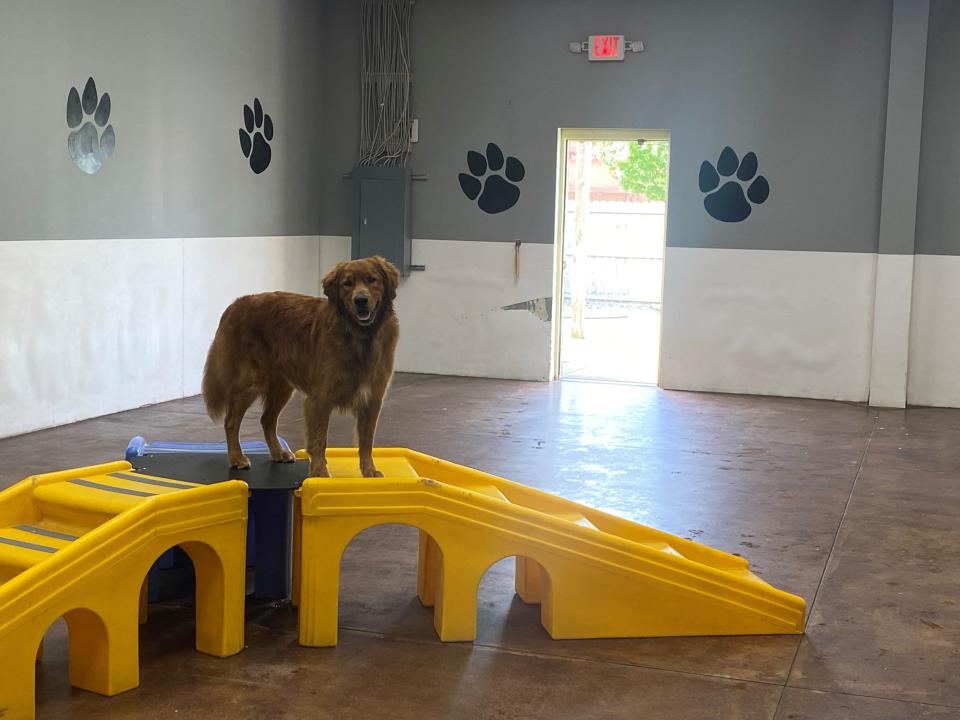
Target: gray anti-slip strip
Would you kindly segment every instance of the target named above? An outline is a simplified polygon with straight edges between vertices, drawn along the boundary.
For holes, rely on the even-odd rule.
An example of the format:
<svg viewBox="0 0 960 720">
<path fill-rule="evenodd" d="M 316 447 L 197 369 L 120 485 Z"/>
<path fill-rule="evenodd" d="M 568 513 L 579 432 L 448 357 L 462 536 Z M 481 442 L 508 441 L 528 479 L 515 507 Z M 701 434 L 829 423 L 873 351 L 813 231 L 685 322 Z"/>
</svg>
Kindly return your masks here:
<svg viewBox="0 0 960 720">
<path fill-rule="evenodd" d="M 115 487 L 98 483 L 84 479 L 68 480 L 69 483 L 104 491 L 141 497 L 154 497 L 155 493 L 148 492 L 124 488 Z"/>
<path fill-rule="evenodd" d="M 142 477 L 124 473 L 119 472 L 115 473 L 109 473 L 109 477 L 114 477 L 119 479 L 123 479 L 145 484 L 182 490 L 190 489 L 190 486 L 178 483 L 162 480 Z"/>
<path fill-rule="evenodd" d="M 0 537 L 0 544 L 4 544 L 48 553 L 55 553 L 58 549 L 51 547 L 8 538 Z"/>
<path fill-rule="evenodd" d="M 14 529 L 34 534 L 67 541 L 72 541 L 77 540 L 78 536 L 29 525 L 17 525 Z"/>
</svg>

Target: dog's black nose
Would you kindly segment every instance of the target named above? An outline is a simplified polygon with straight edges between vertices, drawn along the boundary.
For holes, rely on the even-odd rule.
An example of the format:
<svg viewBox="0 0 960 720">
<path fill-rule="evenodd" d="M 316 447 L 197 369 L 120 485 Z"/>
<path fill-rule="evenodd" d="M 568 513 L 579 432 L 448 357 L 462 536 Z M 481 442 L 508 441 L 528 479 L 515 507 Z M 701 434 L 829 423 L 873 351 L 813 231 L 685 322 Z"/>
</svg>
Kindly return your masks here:
<svg viewBox="0 0 960 720">
<path fill-rule="evenodd" d="M 357 296 L 354 300 L 356 306 L 358 310 L 365 311 L 368 307 L 368 298 L 364 296 Z"/>
</svg>

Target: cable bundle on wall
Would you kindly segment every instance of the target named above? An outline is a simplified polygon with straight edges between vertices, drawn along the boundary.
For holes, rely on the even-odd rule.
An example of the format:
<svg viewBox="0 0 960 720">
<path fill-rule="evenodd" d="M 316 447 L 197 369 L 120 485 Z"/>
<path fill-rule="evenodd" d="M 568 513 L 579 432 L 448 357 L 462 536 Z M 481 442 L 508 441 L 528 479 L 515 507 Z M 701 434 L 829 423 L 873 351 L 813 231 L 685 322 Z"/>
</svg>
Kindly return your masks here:
<svg viewBox="0 0 960 720">
<path fill-rule="evenodd" d="M 411 93 L 412 82 L 411 61 L 411 24 L 413 5 L 412 0 L 363 0 L 361 4 L 361 120 L 360 165 L 377 166 L 405 165 L 410 149 L 410 138 L 412 122 Z"/>
</svg>

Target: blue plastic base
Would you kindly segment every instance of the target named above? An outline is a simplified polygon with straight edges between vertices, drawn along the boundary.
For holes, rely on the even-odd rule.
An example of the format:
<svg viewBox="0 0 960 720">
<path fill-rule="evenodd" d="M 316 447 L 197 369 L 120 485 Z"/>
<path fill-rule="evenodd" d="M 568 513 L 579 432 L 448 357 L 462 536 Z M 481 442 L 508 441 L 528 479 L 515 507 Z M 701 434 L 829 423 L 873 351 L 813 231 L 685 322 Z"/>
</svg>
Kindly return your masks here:
<svg viewBox="0 0 960 720">
<path fill-rule="evenodd" d="M 130 441 L 125 453 L 125 458 L 128 462 L 137 457 L 141 457 L 146 454 L 197 452 L 226 454 L 226 442 L 212 442 L 198 443 L 157 441 L 148 443 L 142 436 L 135 436 Z M 269 454 L 269 449 L 264 441 L 243 441 L 240 448 L 244 454 Z M 279 443 L 283 449 L 290 450 L 288 443 L 280 436 Z"/>
<path fill-rule="evenodd" d="M 253 518 L 255 555 L 254 560 L 254 596 L 260 598 L 286 598 L 290 591 L 291 545 L 291 529 L 292 505 L 290 492 L 281 490 L 251 490 L 249 505 L 249 516 Z"/>
</svg>

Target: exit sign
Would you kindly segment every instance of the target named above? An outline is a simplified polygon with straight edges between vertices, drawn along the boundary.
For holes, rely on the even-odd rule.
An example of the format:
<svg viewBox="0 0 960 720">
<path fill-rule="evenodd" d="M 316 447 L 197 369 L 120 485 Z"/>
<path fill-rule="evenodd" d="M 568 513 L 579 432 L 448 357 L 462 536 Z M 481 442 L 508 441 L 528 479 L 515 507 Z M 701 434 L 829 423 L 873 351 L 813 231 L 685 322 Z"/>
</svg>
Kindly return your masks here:
<svg viewBox="0 0 960 720">
<path fill-rule="evenodd" d="M 588 59 L 591 61 L 622 61 L 625 56 L 625 36 L 621 35 L 591 35 L 588 39 Z"/>
</svg>

